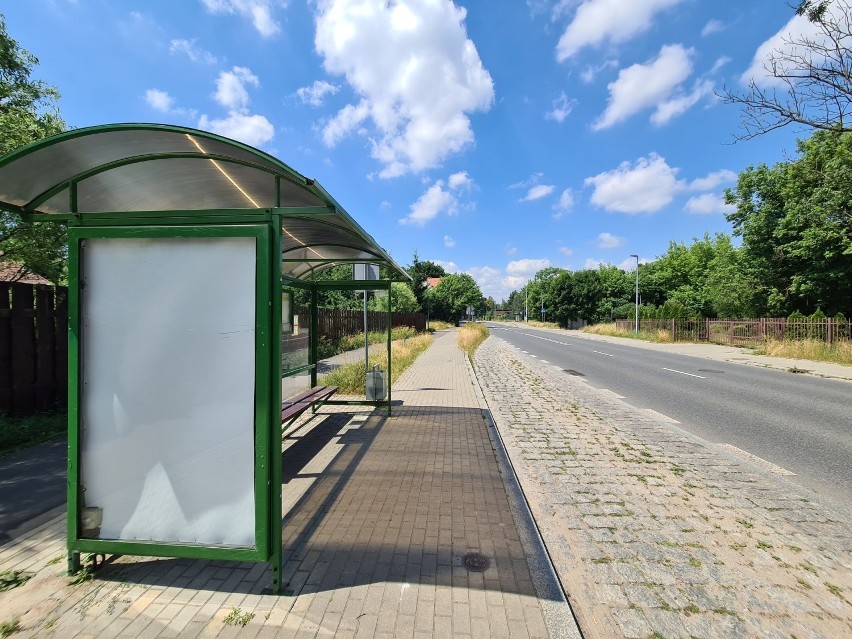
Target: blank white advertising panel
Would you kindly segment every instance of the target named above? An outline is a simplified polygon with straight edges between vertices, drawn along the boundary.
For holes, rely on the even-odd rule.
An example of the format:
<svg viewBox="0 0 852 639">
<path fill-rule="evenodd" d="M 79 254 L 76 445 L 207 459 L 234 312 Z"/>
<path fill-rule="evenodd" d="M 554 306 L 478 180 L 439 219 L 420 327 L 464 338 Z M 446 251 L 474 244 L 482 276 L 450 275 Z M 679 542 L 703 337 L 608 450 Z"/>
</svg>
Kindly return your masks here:
<svg viewBox="0 0 852 639">
<path fill-rule="evenodd" d="M 85 240 L 81 253 L 81 366 L 82 374 L 80 451 L 83 506 L 103 510 L 99 538 L 224 546 L 255 547 L 254 441 L 255 391 L 256 237 L 240 238 L 95 238 Z"/>
</svg>

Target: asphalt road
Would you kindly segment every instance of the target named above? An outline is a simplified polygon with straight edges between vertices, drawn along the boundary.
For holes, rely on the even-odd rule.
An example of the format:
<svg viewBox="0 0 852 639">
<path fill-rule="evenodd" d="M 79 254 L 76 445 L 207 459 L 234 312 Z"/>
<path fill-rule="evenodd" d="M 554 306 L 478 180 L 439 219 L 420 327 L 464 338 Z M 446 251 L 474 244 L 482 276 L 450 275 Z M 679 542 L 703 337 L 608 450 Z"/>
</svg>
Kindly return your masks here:
<svg viewBox="0 0 852 639">
<path fill-rule="evenodd" d="M 612 391 L 637 408 L 650 409 L 679 422 L 678 426 L 710 442 L 733 446 L 770 463 L 794 474 L 787 477 L 848 510 L 852 493 L 852 383 L 793 374 L 788 372 L 662 352 L 528 328 L 517 329 L 491 324 L 492 334 L 550 364 L 579 373 L 591 386 Z"/>
</svg>

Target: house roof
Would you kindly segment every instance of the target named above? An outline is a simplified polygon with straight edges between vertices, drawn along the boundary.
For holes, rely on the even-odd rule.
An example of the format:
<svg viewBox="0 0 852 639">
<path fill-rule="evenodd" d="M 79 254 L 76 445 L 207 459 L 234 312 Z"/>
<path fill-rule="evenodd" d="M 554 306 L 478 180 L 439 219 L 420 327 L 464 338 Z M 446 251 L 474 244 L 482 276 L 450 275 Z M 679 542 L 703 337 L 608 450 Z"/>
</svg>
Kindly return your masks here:
<svg viewBox="0 0 852 639">
<path fill-rule="evenodd" d="M 19 263 L 6 261 L 0 261 L 0 281 L 5 282 L 18 282 L 28 284 L 49 285 L 53 285 L 53 283 L 41 276 L 30 272 L 25 265 Z"/>
</svg>

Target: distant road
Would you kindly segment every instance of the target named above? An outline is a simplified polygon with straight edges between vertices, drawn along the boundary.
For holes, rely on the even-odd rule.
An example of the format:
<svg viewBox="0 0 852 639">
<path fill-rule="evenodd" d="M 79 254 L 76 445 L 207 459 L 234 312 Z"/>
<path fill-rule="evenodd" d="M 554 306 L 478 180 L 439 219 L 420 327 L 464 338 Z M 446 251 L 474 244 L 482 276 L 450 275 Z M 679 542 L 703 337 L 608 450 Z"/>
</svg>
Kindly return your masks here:
<svg viewBox="0 0 852 639">
<path fill-rule="evenodd" d="M 852 492 L 852 384 L 845 382 L 646 349 L 529 328 L 512 328 L 498 324 L 489 324 L 492 334 L 546 362 L 573 373 L 594 387 L 612 391 L 637 408 L 652 410 L 678 422 L 678 426 L 708 441 L 732 446 L 773 464 L 780 475 L 783 470 L 796 474 L 787 477 L 848 509 Z"/>
</svg>

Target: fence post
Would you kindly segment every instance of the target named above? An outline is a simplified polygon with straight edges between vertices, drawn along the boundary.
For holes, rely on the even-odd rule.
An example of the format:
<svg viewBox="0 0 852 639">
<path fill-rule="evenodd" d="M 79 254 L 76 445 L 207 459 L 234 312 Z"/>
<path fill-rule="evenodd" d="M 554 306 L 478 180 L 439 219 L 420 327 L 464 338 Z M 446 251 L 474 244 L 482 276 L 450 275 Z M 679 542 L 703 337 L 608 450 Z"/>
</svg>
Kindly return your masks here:
<svg viewBox="0 0 852 639">
<path fill-rule="evenodd" d="M 827 319 L 827 337 L 828 345 L 831 346 L 833 341 L 833 318 L 829 317 Z"/>
<path fill-rule="evenodd" d="M 13 390 L 13 412 L 18 415 L 27 415 L 32 413 L 35 407 L 35 345 L 33 289 L 30 285 L 15 283 L 12 287 L 12 368 Z"/>
<path fill-rule="evenodd" d="M 39 411 L 47 411 L 55 408 L 56 391 L 54 371 L 55 349 L 54 308 L 54 290 L 40 286 L 36 291 L 36 303 L 35 326 L 37 341 L 36 394 L 36 404 Z"/>
<path fill-rule="evenodd" d="M 10 283 L 0 282 L 0 411 L 11 412 L 13 407 L 13 395 L 11 322 L 10 293 Z"/>
</svg>

